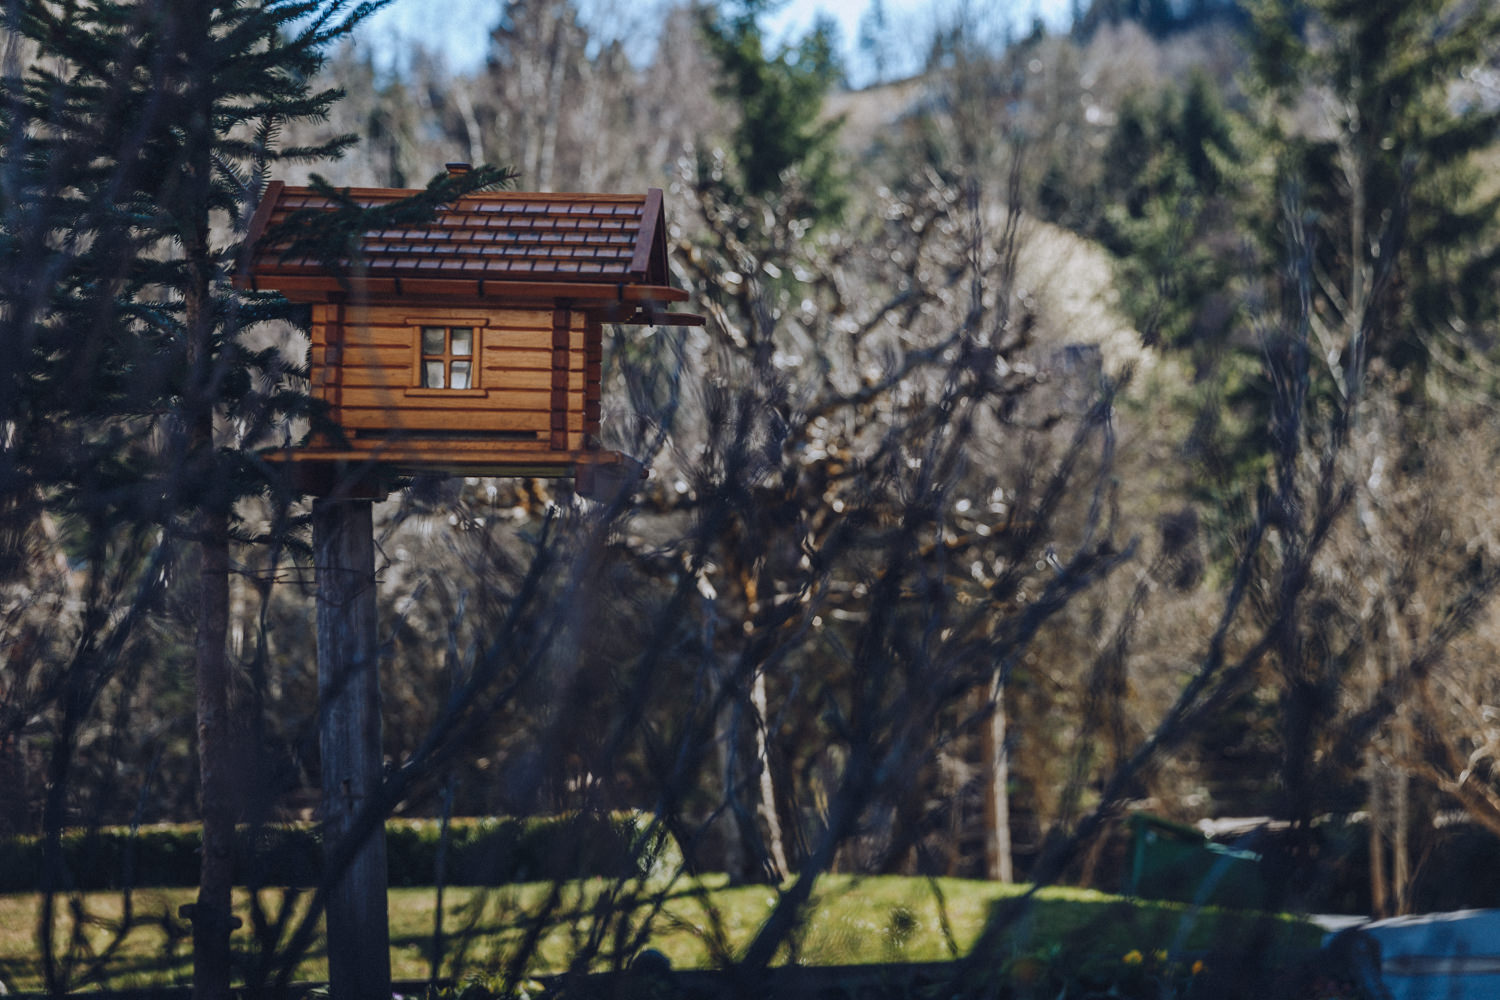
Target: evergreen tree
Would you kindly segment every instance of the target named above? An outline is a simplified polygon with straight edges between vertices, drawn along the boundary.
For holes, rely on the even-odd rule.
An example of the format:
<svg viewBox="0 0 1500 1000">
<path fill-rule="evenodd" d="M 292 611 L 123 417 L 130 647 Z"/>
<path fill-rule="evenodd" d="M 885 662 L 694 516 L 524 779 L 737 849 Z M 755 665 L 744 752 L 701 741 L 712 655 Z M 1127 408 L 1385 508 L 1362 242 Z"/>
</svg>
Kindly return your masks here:
<svg viewBox="0 0 1500 1000">
<path fill-rule="evenodd" d="M 1227 132 L 1210 102 L 1191 95 L 1126 108 L 1105 161 L 1111 210 L 1104 235 L 1122 257 L 1122 299 L 1147 337 L 1191 360 L 1198 384 L 1186 486 L 1207 503 L 1205 524 L 1223 568 L 1271 523 L 1278 544 L 1257 563 L 1257 615 L 1278 637 L 1249 714 L 1237 719 L 1244 731 L 1260 733 L 1256 750 L 1279 758 L 1279 810 L 1305 827 L 1310 811 L 1346 801 L 1359 776 L 1346 758 L 1326 751 L 1338 703 L 1356 665 L 1389 660 L 1391 608 L 1404 605 L 1404 582 L 1376 556 L 1404 526 L 1385 524 L 1370 483 L 1422 465 L 1421 434 L 1455 384 L 1491 394 L 1481 359 L 1494 352 L 1497 203 L 1477 195 L 1475 158 L 1495 144 L 1500 117 L 1465 96 L 1464 72 L 1490 58 L 1500 23 L 1490 6 L 1443 0 L 1393 0 L 1369 4 L 1327 0 L 1269 0 L 1254 6 L 1255 116 Z M 1300 564 L 1336 521 L 1368 558 L 1343 572 L 1372 590 L 1351 604 L 1338 583 Z M 1461 574 L 1429 583 L 1444 604 L 1465 600 L 1467 582 Z M 1226 734 L 1214 732 L 1204 748 L 1225 746 Z"/>
<path fill-rule="evenodd" d="M 1255 69 L 1270 111 L 1263 121 L 1274 197 L 1296 204 L 1313 250 L 1311 284 L 1315 333 L 1325 354 L 1338 359 L 1332 372 L 1338 393 L 1358 395 L 1358 384 L 1371 374 L 1399 387 L 1403 401 L 1414 403 L 1426 394 L 1428 377 L 1442 371 L 1472 379 L 1471 357 L 1489 354 L 1496 345 L 1483 333 L 1498 313 L 1492 283 L 1500 265 L 1496 226 L 1500 198 L 1479 195 L 1476 153 L 1493 148 L 1500 133 L 1500 108 L 1486 109 L 1464 90 L 1463 72 L 1486 64 L 1500 35 L 1500 11 L 1492 5 L 1446 0 L 1379 0 L 1367 4 L 1335 0 L 1264 0 L 1255 5 Z M 1267 246 L 1280 244 L 1280 235 L 1267 231 Z"/>
<path fill-rule="evenodd" d="M 841 212 L 846 199 L 845 182 L 838 167 L 835 140 L 840 121 L 822 119 L 823 100 L 831 88 L 843 75 L 836 53 L 836 25 L 824 18 L 796 44 L 769 51 L 758 19 L 775 5 L 773 0 L 735 0 L 713 15 L 705 12 L 703 24 L 709 48 L 720 67 L 720 95 L 734 104 L 741 114 L 731 137 L 734 177 L 714 181 L 720 196 L 730 203 L 741 203 L 746 199 L 774 201 L 778 213 L 814 223 L 834 220 Z"/>
<path fill-rule="evenodd" d="M 245 534 L 234 518 L 236 500 L 261 488 L 262 474 L 252 448 L 269 442 L 286 414 L 305 409 L 305 397 L 288 389 L 280 352 L 248 350 L 242 334 L 261 321 L 293 315 L 282 300 L 233 291 L 232 276 L 247 263 L 244 229 L 273 165 L 334 156 L 353 140 L 345 136 L 313 147 L 279 147 L 284 123 L 321 119 L 340 94 L 312 86 L 326 49 L 383 2 L 349 8 L 345 0 L 23 1 L 5 6 L 5 27 L 35 52 L 27 71 L 6 74 L 0 106 L 7 141 L 0 164 L 0 317 L 8 347 L 0 389 L 0 417 L 11 430 L 0 453 L 7 514 L 21 519 L 52 508 L 79 525 L 79 543 L 98 572 L 135 572 L 133 586 L 120 588 L 127 624 L 136 626 L 158 606 L 170 576 L 162 570 L 185 541 L 197 550 L 196 666 L 197 728 L 204 843 L 200 891 L 193 915 L 196 996 L 227 996 L 230 971 L 230 857 L 235 817 L 228 793 L 237 776 L 228 752 L 229 668 L 226 652 L 230 544 Z M 67 803 L 69 763 L 79 729 L 104 685 L 120 668 L 126 639 L 118 629 L 106 636 L 85 635 L 83 650 L 63 670 L 63 737 L 55 743 L 46 819 L 51 872 Z M 156 527 L 158 543 L 149 558 L 121 563 L 118 540 Z M 444 200 L 496 178 L 480 170 L 464 180 L 434 185 L 428 199 Z M 67 988 L 44 940 L 48 989 Z"/>
<path fill-rule="evenodd" d="M 887 36 L 890 29 L 889 19 L 883 0 L 874 0 L 860 20 L 858 43 L 859 49 L 871 63 L 874 73 L 873 83 L 879 85 L 887 82 L 891 59 L 891 45 Z"/>
<path fill-rule="evenodd" d="M 1102 208 L 1094 212 L 1088 229 L 1115 254 L 1120 302 L 1146 343 L 1183 361 L 1191 381 L 1173 390 L 1173 402 L 1192 422 L 1184 453 L 1182 490 L 1206 503 L 1205 530 L 1217 546 L 1216 563 L 1228 564 L 1233 533 L 1245 515 L 1245 484 L 1264 476 L 1266 393 L 1257 344 L 1246 324 L 1247 262 L 1254 263 L 1253 250 L 1242 234 L 1247 204 L 1255 199 L 1244 134 L 1205 75 L 1195 72 L 1181 88 L 1166 88 L 1154 95 L 1132 94 L 1123 103 L 1103 156 L 1103 173 L 1091 200 Z"/>
<path fill-rule="evenodd" d="M 1307 274 L 1312 332 L 1323 365 L 1314 392 L 1328 401 L 1336 422 L 1351 416 L 1367 378 L 1378 379 L 1410 407 L 1427 395 L 1432 378 L 1453 379 L 1487 390 L 1472 357 L 1490 353 L 1495 304 L 1484 292 L 1496 275 L 1496 199 L 1478 196 L 1475 155 L 1495 142 L 1500 114 L 1464 97 L 1462 70 L 1482 64 L 1497 34 L 1497 15 L 1487 7 L 1439 0 L 1398 0 L 1366 6 L 1323 0 L 1267 0 L 1254 6 L 1254 88 L 1259 108 L 1252 120 L 1228 116 L 1203 78 L 1154 101 L 1128 100 L 1111 139 L 1097 201 L 1108 205 L 1096 234 L 1120 256 L 1122 302 L 1147 340 L 1190 358 L 1200 396 L 1189 446 L 1193 486 L 1231 519 L 1266 470 L 1270 388 L 1258 375 L 1263 347 L 1257 330 L 1285 262 L 1288 206 L 1310 251 Z M 1228 523 L 1209 533 L 1227 541 Z M 1259 301 L 1253 315 L 1242 311 L 1246 301 Z"/>
<path fill-rule="evenodd" d="M 1123 300 L 1147 344 L 1187 350 L 1201 357 L 1215 352 L 1228 334 L 1234 313 L 1223 305 L 1237 260 L 1219 236 L 1230 219 L 1229 205 L 1234 196 L 1240 155 L 1226 114 L 1206 77 L 1195 73 L 1183 91 L 1164 90 L 1153 108 L 1138 98 L 1127 99 L 1105 152 L 1102 201 L 1107 205 L 1099 235 L 1121 258 Z"/>
<path fill-rule="evenodd" d="M 1267 162 L 1262 240 L 1278 271 L 1265 280 L 1264 337 L 1266 355 L 1300 356 L 1301 381 L 1278 384 L 1269 428 L 1277 453 L 1269 476 L 1285 521 L 1278 528 L 1283 550 L 1295 550 L 1318 524 L 1298 510 L 1312 453 L 1319 451 L 1318 505 L 1330 496 L 1351 509 L 1344 522 L 1353 550 L 1336 578 L 1321 580 L 1327 612 L 1282 624 L 1275 655 L 1284 815 L 1302 828 L 1329 797 L 1368 778 L 1374 830 L 1383 825 L 1382 767 L 1361 776 L 1359 753 L 1373 753 L 1388 719 L 1405 701 L 1414 713 L 1425 677 L 1441 653 L 1423 652 L 1421 662 L 1402 651 L 1435 639 L 1400 610 L 1416 602 L 1435 607 L 1481 607 L 1493 589 L 1493 573 L 1478 556 L 1461 566 L 1444 566 L 1427 545 L 1422 523 L 1433 511 L 1400 510 L 1390 503 L 1396 484 L 1428 465 L 1435 430 L 1452 418 L 1455 387 L 1492 401 L 1497 305 L 1492 292 L 1500 269 L 1500 199 L 1479 196 L 1475 160 L 1500 140 L 1500 112 L 1465 97 L 1465 76 L 1490 61 L 1500 34 L 1500 10 L 1465 0 L 1265 0 L 1254 7 L 1257 75 L 1265 105 L 1262 123 Z M 1327 736 L 1336 707 L 1329 694 L 1357 673 L 1383 694 L 1361 723 L 1357 753 L 1330 749 Z M 1286 414 L 1297 404 L 1313 419 L 1302 443 L 1292 448 Z M 1397 906 L 1405 893 L 1405 829 L 1393 839 Z M 1372 897 L 1383 903 L 1383 846 L 1371 837 Z M 1338 603 L 1342 580 L 1359 580 L 1365 592 Z M 1398 539 L 1421 540 L 1397 560 Z M 1432 574 L 1417 586 L 1415 566 Z"/>
</svg>

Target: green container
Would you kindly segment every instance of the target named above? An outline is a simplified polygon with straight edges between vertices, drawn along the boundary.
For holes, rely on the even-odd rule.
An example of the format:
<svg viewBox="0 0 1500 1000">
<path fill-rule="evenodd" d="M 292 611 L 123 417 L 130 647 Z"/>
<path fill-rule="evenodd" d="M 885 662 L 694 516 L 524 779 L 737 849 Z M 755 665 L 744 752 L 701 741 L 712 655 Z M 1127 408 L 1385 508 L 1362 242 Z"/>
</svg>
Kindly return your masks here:
<svg viewBox="0 0 1500 1000">
<path fill-rule="evenodd" d="M 1267 886 L 1259 855 L 1213 843 L 1195 828 L 1143 813 L 1136 813 L 1129 818 L 1132 837 L 1132 862 L 1127 895 L 1249 910 L 1263 909 L 1267 899 Z"/>
</svg>

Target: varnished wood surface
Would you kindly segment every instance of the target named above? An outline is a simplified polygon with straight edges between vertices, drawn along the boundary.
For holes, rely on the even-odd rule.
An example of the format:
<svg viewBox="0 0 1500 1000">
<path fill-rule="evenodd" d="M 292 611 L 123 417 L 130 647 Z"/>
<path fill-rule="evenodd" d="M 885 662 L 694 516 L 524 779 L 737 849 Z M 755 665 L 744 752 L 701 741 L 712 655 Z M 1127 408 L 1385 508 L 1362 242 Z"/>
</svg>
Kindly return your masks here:
<svg viewBox="0 0 1500 1000">
<path fill-rule="evenodd" d="M 419 474 L 555 478 L 570 478 L 594 468 L 610 469 L 622 466 L 638 474 L 640 465 L 618 452 L 586 449 L 579 446 L 563 452 L 550 451 L 543 442 L 529 448 L 513 444 L 483 444 L 476 442 L 393 442 L 365 448 L 304 447 L 264 453 L 263 457 L 284 470 L 280 475 L 295 492 L 320 496 L 348 490 L 350 482 L 381 484 L 376 491 L 381 497 L 404 476 Z"/>
<path fill-rule="evenodd" d="M 314 395 L 330 404 L 330 419 L 348 431 L 546 433 L 552 448 L 567 449 L 578 435 L 598 432 L 597 407 L 589 407 L 589 355 L 602 356 L 602 347 L 588 340 L 602 336 L 600 324 L 568 310 L 478 310 L 458 307 L 413 310 L 402 305 L 318 309 L 309 357 Z M 421 389 L 418 376 L 420 328 L 425 325 L 468 326 L 475 330 L 475 368 L 470 390 Z"/>
<path fill-rule="evenodd" d="M 327 898 L 328 957 L 334 998 L 345 1000 L 390 995 L 389 932 L 387 905 L 387 865 L 383 806 L 377 799 L 383 767 L 380 712 L 378 623 L 371 500 L 317 499 L 312 506 L 313 538 L 317 592 L 317 650 L 325 869 L 334 881 Z"/>
</svg>

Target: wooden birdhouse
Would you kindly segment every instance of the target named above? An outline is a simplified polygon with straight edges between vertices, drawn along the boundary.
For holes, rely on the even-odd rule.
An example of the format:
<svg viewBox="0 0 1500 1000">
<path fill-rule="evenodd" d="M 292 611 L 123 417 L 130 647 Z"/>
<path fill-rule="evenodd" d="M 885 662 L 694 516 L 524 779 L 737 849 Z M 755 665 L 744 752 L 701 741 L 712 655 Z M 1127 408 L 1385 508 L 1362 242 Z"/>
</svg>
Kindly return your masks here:
<svg viewBox="0 0 1500 1000">
<path fill-rule="evenodd" d="M 419 473 L 577 477 L 585 494 L 596 478 L 639 468 L 622 455 L 600 449 L 602 331 L 604 323 L 697 325 L 702 317 L 667 313 L 667 306 L 688 296 L 669 285 L 662 191 L 631 195 L 489 192 L 471 194 L 444 208 L 429 224 L 364 233 L 338 273 L 309 257 L 286 257 L 285 247 L 259 239 L 296 211 L 334 209 L 329 199 L 310 188 L 290 187 L 271 183 L 252 221 L 249 238 L 257 247 L 244 285 L 311 304 L 310 389 L 337 428 L 281 453 L 309 481 L 355 463 L 396 475 Z M 348 196 L 366 208 L 388 204 L 415 192 L 395 189 L 352 189 Z"/>
</svg>

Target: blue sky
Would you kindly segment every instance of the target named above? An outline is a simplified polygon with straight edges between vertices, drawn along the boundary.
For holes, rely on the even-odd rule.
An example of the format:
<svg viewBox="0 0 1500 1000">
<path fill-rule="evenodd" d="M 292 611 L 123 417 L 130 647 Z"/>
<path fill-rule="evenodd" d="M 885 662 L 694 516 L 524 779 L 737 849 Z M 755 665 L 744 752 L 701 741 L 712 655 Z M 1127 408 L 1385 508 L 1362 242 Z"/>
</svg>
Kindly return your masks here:
<svg viewBox="0 0 1500 1000">
<path fill-rule="evenodd" d="M 478 66 L 484 58 L 490 28 L 497 19 L 503 0 L 399 0 L 361 26 L 358 35 L 373 47 L 381 60 L 388 60 L 414 42 L 444 52 L 451 70 L 462 71 Z M 859 23 L 871 0 L 789 0 L 766 24 L 773 38 L 797 38 L 812 26 L 819 11 L 833 17 L 840 26 L 846 61 L 857 84 L 860 78 L 860 63 L 855 48 Z M 966 0 L 887 0 L 886 9 L 898 37 L 925 38 L 939 15 Z M 1055 26 L 1066 21 L 1069 0 L 967 0 L 973 11 L 994 11 L 988 16 L 1024 25 L 1039 15 Z M 622 24 L 633 15 L 619 13 L 629 9 L 649 25 L 651 0 L 584 0 L 584 8 L 609 23 Z"/>
</svg>

